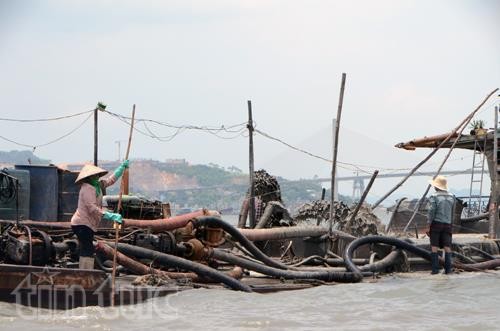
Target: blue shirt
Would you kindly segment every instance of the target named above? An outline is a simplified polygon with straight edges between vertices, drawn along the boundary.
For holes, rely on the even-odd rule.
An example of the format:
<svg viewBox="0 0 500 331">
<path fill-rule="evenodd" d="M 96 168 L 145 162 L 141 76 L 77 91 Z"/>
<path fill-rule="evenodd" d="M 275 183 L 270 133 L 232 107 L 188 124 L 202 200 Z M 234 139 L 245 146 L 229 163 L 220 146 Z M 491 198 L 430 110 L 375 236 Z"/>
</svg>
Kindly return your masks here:
<svg viewBox="0 0 500 331">
<path fill-rule="evenodd" d="M 452 224 L 453 217 L 454 211 L 455 199 L 454 195 L 446 191 L 438 191 L 429 198 L 430 208 L 428 212 L 427 222 L 429 224 L 433 222 L 437 222 L 447 224 Z"/>
</svg>

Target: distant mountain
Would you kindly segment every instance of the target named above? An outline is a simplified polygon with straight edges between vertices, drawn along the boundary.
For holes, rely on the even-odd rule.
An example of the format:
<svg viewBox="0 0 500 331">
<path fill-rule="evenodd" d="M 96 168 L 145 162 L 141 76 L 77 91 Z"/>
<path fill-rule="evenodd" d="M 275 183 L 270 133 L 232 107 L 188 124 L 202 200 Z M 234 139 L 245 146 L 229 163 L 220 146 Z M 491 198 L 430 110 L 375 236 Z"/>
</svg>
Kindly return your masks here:
<svg viewBox="0 0 500 331">
<path fill-rule="evenodd" d="M 8 151 L 0 151 L 0 163 L 17 164 L 49 164 L 51 160 L 40 158 L 36 156 L 32 152 L 28 150 L 20 151 L 16 150 Z"/>
</svg>

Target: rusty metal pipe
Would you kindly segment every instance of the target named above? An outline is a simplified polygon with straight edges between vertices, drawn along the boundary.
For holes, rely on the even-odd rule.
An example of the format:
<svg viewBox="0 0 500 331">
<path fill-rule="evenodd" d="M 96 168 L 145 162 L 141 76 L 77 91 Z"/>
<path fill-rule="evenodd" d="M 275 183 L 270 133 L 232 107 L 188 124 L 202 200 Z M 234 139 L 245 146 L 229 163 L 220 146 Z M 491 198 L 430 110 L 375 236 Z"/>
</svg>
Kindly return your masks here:
<svg viewBox="0 0 500 331">
<path fill-rule="evenodd" d="M 142 220 L 124 219 L 124 227 L 130 227 L 147 228 L 154 232 L 170 231 L 179 228 L 183 227 L 187 225 L 189 221 L 197 217 L 209 215 L 209 211 L 205 209 L 202 209 L 197 211 L 165 219 L 149 220 Z"/>
<path fill-rule="evenodd" d="M 164 219 L 148 220 L 124 219 L 123 222 L 125 227 L 129 227 L 148 228 L 155 232 L 169 231 L 175 229 L 186 226 L 186 225 L 191 219 L 202 216 L 208 216 L 214 212 L 203 209 L 197 211 Z M 37 227 L 58 228 L 71 228 L 71 222 L 42 221 L 23 220 L 19 223 L 23 225 L 29 225 Z M 11 224 L 17 223 L 13 220 L 0 220 L 0 223 Z"/>
<path fill-rule="evenodd" d="M 312 226 L 310 227 L 280 227 L 261 229 L 239 229 L 240 233 L 244 235 L 248 240 L 253 241 L 282 240 L 295 238 L 310 237 L 318 237 L 323 235 L 328 234 L 329 230 L 327 228 L 316 226 Z M 332 230 L 332 234 L 339 237 L 349 239 L 355 239 L 356 237 L 350 235 L 344 232 L 336 230 Z"/>
<path fill-rule="evenodd" d="M 202 209 L 197 211 L 164 219 L 149 220 L 123 219 L 124 227 L 131 227 L 146 228 L 156 232 L 169 231 L 186 226 L 189 221 L 197 217 L 210 215 L 212 212 L 205 209 Z M 24 220 L 20 222 L 20 224 L 38 227 L 55 228 L 65 228 L 63 229 L 71 228 L 71 222 L 41 221 Z M 0 223 L 13 224 L 17 221 L 5 220 L 0 220 Z"/>
</svg>

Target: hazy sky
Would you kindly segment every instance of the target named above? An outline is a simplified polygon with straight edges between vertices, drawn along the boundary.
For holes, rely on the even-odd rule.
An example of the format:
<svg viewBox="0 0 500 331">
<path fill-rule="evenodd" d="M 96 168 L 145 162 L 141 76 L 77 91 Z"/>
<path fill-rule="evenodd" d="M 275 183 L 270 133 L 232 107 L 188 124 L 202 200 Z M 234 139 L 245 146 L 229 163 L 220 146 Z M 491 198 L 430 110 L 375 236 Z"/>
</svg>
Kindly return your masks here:
<svg viewBox="0 0 500 331">
<path fill-rule="evenodd" d="M 129 116 L 133 104 L 137 104 L 137 117 L 153 119 L 177 125 L 227 126 L 247 121 L 247 100 L 252 99 L 257 129 L 331 159 L 331 123 L 336 113 L 341 73 L 347 73 L 339 157 L 340 161 L 385 168 L 409 168 L 430 151 L 406 152 L 392 147 L 395 143 L 426 135 L 439 134 L 451 130 L 492 90 L 500 85 L 500 1 L 491 0 L 409 1 L 243 1 L 229 0 L 207 1 L 136 1 L 52 0 L 42 1 L 0 0 L 0 99 L 2 103 L 2 117 L 31 118 L 58 116 L 92 109 L 100 99 L 114 112 Z M 138 134 L 134 136 L 131 156 L 157 159 L 184 158 L 193 163 L 214 163 L 248 169 L 247 137 L 221 139 L 206 133 L 186 130 L 167 143 Z M 265 167 L 275 174 L 290 178 L 328 176 L 331 166 L 257 135 L 255 139 L 256 168 Z M 70 131 L 86 117 L 52 123 L 20 124 L 0 121 L 1 136 L 30 145 L 44 144 Z M 60 163 L 93 159 L 92 122 L 88 121 L 74 134 L 57 143 L 36 149 L 36 154 Z M 128 126 L 103 113 L 100 118 L 100 159 L 118 158 L 117 140 L 127 140 Z M 496 97 L 488 103 L 480 116 L 492 127 L 493 105 L 500 100 Z M 174 132 L 164 127 L 150 126 L 158 136 L 170 136 Z M 1 150 L 21 149 L 14 144 L 0 140 Z M 339 169 L 340 174 L 351 175 L 353 170 Z M 471 153 L 457 153 L 457 158 L 468 157 Z M 429 168 L 437 168 L 438 158 Z"/>
</svg>

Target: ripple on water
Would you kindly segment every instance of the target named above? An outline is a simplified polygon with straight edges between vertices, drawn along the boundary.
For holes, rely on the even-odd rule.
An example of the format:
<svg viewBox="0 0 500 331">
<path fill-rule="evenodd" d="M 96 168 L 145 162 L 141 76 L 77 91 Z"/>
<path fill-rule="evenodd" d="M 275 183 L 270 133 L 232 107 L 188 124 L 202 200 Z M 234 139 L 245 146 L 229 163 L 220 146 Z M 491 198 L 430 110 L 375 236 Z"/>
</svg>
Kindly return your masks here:
<svg viewBox="0 0 500 331">
<path fill-rule="evenodd" d="M 192 290 L 153 300 L 139 305 L 113 308 L 87 307 L 64 312 L 33 309 L 11 304 L 0 303 L 0 329 L 27 331 L 86 329 L 91 330 L 117 330 L 130 329 L 153 330 L 176 329 L 191 330 L 328 330 L 333 328 L 347 330 L 491 330 L 499 329 L 500 273 L 466 273 L 443 277 L 397 275 L 383 278 L 378 283 L 344 284 L 317 287 L 305 290 L 267 294 L 250 294 L 221 290 Z"/>
</svg>

